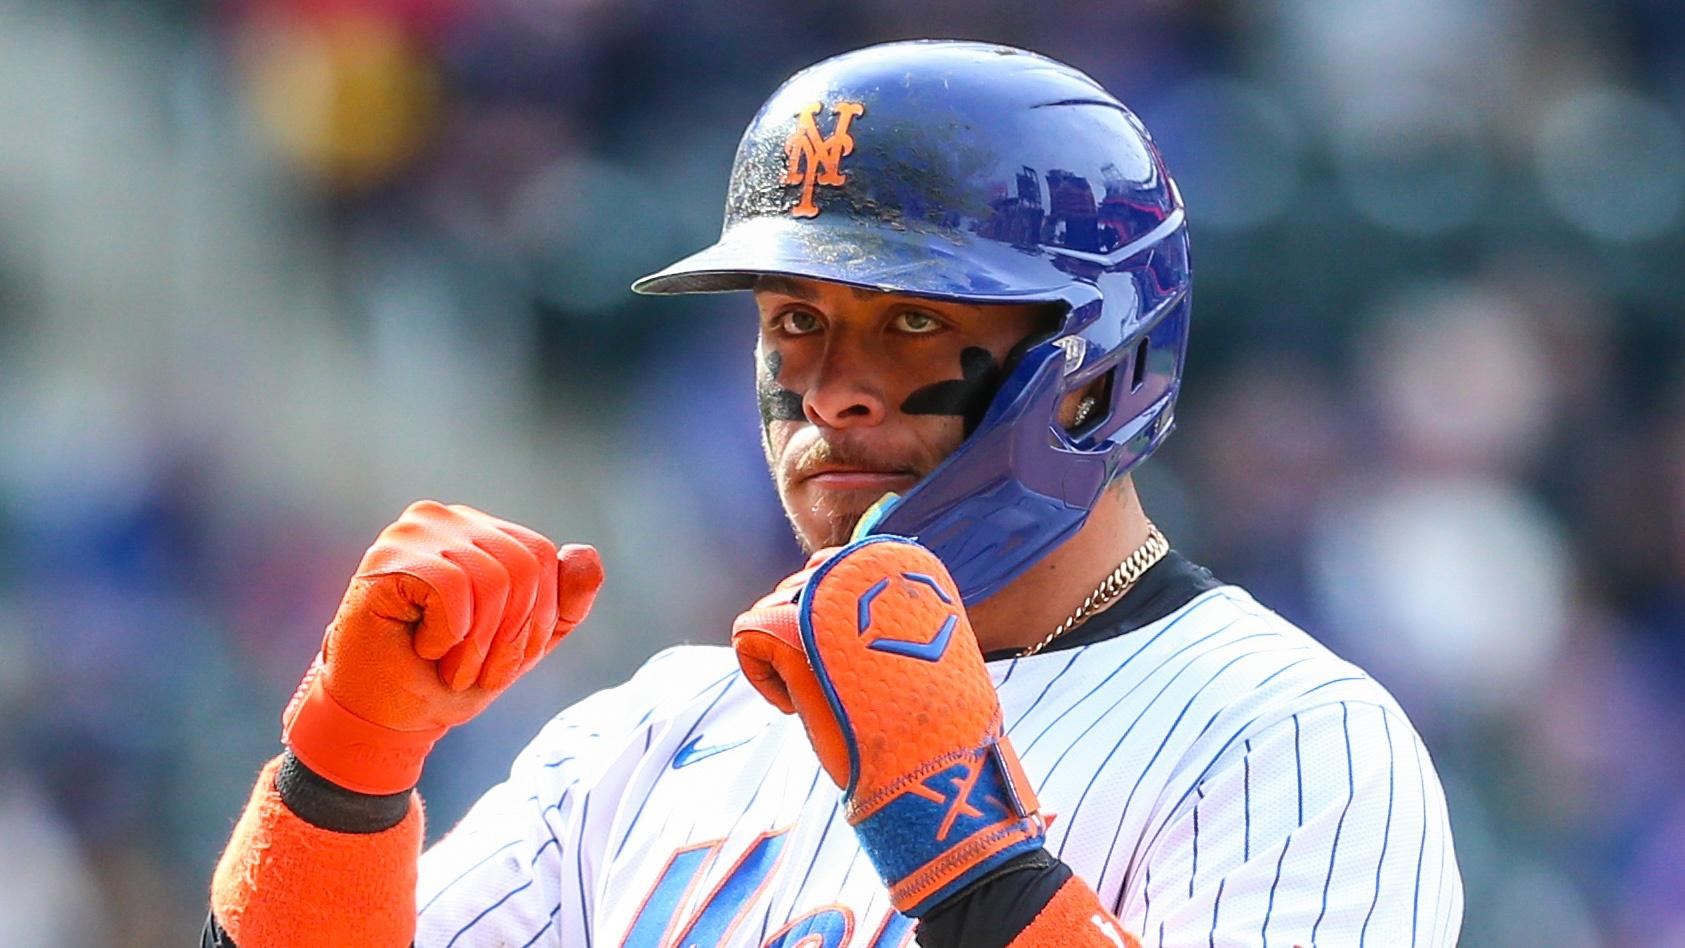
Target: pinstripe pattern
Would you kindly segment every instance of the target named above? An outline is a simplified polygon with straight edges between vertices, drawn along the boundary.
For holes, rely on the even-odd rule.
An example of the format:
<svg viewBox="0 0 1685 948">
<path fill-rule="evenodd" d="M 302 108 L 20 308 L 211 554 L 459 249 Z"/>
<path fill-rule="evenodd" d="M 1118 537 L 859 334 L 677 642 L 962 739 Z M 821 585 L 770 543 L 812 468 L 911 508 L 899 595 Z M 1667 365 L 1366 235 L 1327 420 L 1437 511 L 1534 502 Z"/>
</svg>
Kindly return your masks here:
<svg viewBox="0 0 1685 948">
<path fill-rule="evenodd" d="M 1150 627 L 1080 648 L 990 663 L 1010 732 L 1046 810 L 1056 814 L 1047 842 L 1147 943 L 1223 945 L 1335 944 L 1437 946 L 1456 943 L 1463 899 L 1442 791 L 1426 750 L 1393 699 L 1376 683 L 1232 586 L 1209 591 Z M 819 769 L 799 722 L 771 710 L 741 679 L 728 649 L 683 647 L 659 654 L 625 685 L 599 693 L 556 717 L 454 831 L 424 856 L 418 892 L 418 945 L 619 945 L 678 851 L 698 847 L 664 902 L 670 934 L 682 928 L 760 835 L 783 833 L 781 854 L 762 885 L 738 911 L 726 942 L 757 947 L 791 920 L 836 902 L 856 920 L 849 944 L 865 947 L 889 914 L 887 897 L 843 818 L 839 794 Z"/>
</svg>

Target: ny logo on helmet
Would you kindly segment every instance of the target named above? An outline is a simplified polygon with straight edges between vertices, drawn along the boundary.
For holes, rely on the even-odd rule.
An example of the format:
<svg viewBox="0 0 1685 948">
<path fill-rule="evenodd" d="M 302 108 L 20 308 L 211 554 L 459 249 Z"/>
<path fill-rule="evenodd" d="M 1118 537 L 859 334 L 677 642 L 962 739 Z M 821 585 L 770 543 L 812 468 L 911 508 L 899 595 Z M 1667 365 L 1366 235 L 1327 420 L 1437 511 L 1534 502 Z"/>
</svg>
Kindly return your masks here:
<svg viewBox="0 0 1685 948">
<path fill-rule="evenodd" d="M 802 184 L 801 199 L 790 212 L 796 217 L 813 217 L 819 215 L 819 207 L 812 202 L 815 183 L 833 186 L 845 185 L 847 179 L 840 169 L 841 159 L 853 151 L 854 142 L 848 131 L 852 119 L 864 113 L 864 104 L 855 102 L 839 102 L 833 110 L 837 118 L 835 129 L 829 137 L 823 137 L 814 118 L 823 107 L 823 102 L 813 102 L 798 113 L 798 123 L 785 145 L 789 163 L 783 181 L 785 185 Z"/>
</svg>

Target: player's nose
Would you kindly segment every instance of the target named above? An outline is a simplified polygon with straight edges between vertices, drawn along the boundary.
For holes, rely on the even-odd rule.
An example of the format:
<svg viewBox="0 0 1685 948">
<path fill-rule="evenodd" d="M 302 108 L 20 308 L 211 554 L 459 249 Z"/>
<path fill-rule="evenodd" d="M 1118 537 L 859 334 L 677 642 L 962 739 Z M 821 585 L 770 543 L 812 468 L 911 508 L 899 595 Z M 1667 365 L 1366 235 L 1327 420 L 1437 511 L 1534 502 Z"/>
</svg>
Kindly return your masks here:
<svg viewBox="0 0 1685 948">
<path fill-rule="evenodd" d="M 887 414 L 887 402 L 881 377 L 881 361 L 855 333 L 839 332 L 828 337 L 812 381 L 803 398 L 803 410 L 809 421 L 817 426 L 839 429 L 874 426 L 883 423 Z"/>
</svg>

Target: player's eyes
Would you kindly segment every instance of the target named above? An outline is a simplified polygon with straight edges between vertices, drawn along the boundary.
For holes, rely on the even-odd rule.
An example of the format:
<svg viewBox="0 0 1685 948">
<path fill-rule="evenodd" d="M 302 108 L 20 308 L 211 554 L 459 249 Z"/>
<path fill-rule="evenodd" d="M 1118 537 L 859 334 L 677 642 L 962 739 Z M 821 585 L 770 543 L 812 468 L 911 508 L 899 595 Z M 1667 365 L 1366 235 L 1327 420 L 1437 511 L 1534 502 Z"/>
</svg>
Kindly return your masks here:
<svg viewBox="0 0 1685 948">
<path fill-rule="evenodd" d="M 822 328 L 819 318 L 810 311 L 799 310 L 785 310 L 776 317 L 775 322 L 778 328 L 783 332 L 789 335 L 807 335 L 818 331 Z"/>
<path fill-rule="evenodd" d="M 929 313 L 916 310 L 909 310 L 899 313 L 896 317 L 894 323 L 895 328 L 901 331 L 918 334 L 931 333 L 941 328 L 941 322 Z"/>
</svg>

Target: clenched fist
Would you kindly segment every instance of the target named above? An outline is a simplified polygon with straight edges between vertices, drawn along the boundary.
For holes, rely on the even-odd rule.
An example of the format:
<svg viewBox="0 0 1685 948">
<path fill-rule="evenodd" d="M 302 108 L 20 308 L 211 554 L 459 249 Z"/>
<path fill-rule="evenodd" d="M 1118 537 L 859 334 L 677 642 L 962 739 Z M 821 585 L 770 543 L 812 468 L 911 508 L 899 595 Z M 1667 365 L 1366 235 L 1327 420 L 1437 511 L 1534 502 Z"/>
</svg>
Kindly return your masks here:
<svg viewBox="0 0 1685 948">
<path fill-rule="evenodd" d="M 468 507 L 423 501 L 411 505 L 368 549 L 325 636 L 320 655 L 305 676 L 283 716 L 283 739 L 305 766 L 338 785 L 363 793 L 386 794 L 405 791 L 416 784 L 427 752 L 449 727 L 469 721 L 557 645 L 587 614 L 604 577 L 597 551 L 587 545 L 556 546 L 537 532 Z"/>
<path fill-rule="evenodd" d="M 746 678 L 779 710 L 799 715 L 822 766 L 844 793 L 845 813 L 900 912 L 917 919 L 1015 859 L 1041 849 L 1046 827 L 1034 790 L 1004 732 L 1001 707 L 957 588 L 942 561 L 909 538 L 871 535 L 837 551 L 822 551 L 800 572 L 735 620 L 732 641 Z"/>
</svg>

